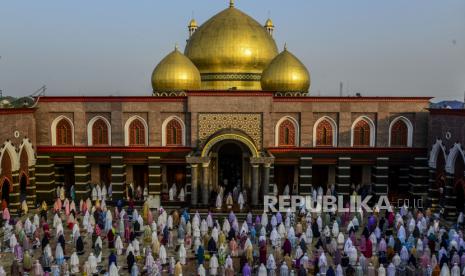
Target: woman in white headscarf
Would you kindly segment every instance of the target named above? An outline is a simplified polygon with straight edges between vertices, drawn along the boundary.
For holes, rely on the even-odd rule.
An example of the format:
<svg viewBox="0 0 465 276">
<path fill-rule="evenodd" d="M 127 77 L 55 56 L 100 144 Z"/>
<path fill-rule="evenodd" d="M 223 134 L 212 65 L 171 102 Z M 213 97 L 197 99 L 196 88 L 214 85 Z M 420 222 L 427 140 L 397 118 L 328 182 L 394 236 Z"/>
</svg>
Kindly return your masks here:
<svg viewBox="0 0 465 276">
<path fill-rule="evenodd" d="M 79 272 L 79 260 L 78 256 L 76 252 L 73 252 L 73 253 L 70 258 L 71 274 L 78 274 Z"/>
</svg>

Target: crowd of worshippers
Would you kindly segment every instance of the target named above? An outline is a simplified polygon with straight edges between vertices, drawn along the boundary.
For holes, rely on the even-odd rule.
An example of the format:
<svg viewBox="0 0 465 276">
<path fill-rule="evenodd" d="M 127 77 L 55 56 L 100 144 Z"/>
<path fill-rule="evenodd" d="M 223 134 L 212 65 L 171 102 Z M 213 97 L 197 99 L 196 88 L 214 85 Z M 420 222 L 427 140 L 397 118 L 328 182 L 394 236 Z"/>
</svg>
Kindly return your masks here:
<svg viewBox="0 0 465 276">
<path fill-rule="evenodd" d="M 427 275 L 456 276 L 465 274 L 465 243 L 463 239 L 463 214 L 461 213 L 456 223 L 448 229 L 442 224 L 439 215 L 431 212 L 408 209 L 404 206 L 395 211 L 381 211 L 375 206 L 375 213 L 311 213 L 303 208 L 296 213 L 291 212 L 255 215 L 249 212 L 241 222 L 232 210 L 228 215 L 220 216 L 211 212 L 204 216 L 186 209 L 169 212 L 161 207 L 152 211 L 146 201 L 139 211 L 132 202 L 117 201 L 114 208 L 107 206 L 105 201 L 86 199 L 77 203 L 67 198 L 63 200 L 58 197 L 50 209 L 44 201 L 38 212 L 21 218 L 11 216 L 7 207 L 2 211 L 3 227 L 3 242 L 2 251 L 14 259 L 7 269 L 13 275 L 91 275 L 104 274 L 113 276 L 122 274 L 169 275 L 267 275 L 369 275 Z M 0 266 L 0 275 L 6 275 L 5 268 Z M 104 247 L 107 254 L 103 256 Z"/>
</svg>

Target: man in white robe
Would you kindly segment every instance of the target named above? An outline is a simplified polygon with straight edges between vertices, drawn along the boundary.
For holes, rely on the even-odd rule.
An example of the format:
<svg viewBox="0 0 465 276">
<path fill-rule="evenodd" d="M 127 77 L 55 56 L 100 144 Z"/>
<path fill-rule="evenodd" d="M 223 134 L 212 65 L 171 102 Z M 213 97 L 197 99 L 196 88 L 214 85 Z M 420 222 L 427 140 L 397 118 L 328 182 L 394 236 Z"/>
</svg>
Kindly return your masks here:
<svg viewBox="0 0 465 276">
<path fill-rule="evenodd" d="M 216 256 L 216 254 L 212 254 L 214 255 L 210 258 L 209 264 L 210 268 L 210 275 L 215 276 L 218 274 L 218 270 L 219 266 L 218 260 Z"/>
<path fill-rule="evenodd" d="M 97 260 L 93 253 L 91 252 L 88 258 L 88 263 L 90 267 L 90 271 L 94 274 L 98 273 L 97 266 Z"/>
<path fill-rule="evenodd" d="M 216 205 L 216 209 L 220 210 L 222 207 L 222 194 L 220 193 L 218 193 L 216 200 L 215 207 Z"/>
<path fill-rule="evenodd" d="M 73 252 L 73 253 L 70 258 L 71 274 L 75 274 L 79 273 L 79 260 L 78 256 L 76 252 Z"/>
<path fill-rule="evenodd" d="M 184 265 L 186 264 L 187 252 L 185 248 L 184 243 L 181 243 L 179 247 L 178 253 L 178 257 L 181 264 Z"/>
<path fill-rule="evenodd" d="M 244 193 L 240 192 L 238 198 L 238 202 L 240 209 L 241 212 L 243 209 L 243 205 L 244 207 L 245 201 L 243 195 L 243 194 Z"/>
<path fill-rule="evenodd" d="M 169 190 L 169 201 L 174 201 L 175 194 L 175 190 L 174 186 L 176 185 L 172 185 L 170 189 Z"/>
</svg>

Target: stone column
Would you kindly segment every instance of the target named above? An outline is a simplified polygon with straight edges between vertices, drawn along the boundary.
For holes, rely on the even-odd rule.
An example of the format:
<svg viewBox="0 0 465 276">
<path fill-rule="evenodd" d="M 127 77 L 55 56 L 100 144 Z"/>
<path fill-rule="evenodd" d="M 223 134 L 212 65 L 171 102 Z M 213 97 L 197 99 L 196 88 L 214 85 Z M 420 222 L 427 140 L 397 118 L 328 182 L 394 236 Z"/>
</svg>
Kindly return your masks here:
<svg viewBox="0 0 465 276">
<path fill-rule="evenodd" d="M 270 182 L 270 164 L 264 164 L 263 170 L 263 174 L 262 191 L 262 196 L 269 195 L 270 190 L 269 186 Z"/>
<path fill-rule="evenodd" d="M 202 166 L 202 172 L 203 170 L 202 177 L 202 204 L 204 205 L 208 205 L 209 201 L 209 163 L 203 163 Z"/>
<path fill-rule="evenodd" d="M 338 159 L 338 163 L 336 169 L 336 191 L 338 195 L 342 195 L 346 196 L 350 195 L 350 174 L 351 176 L 350 167 L 351 158 L 349 157 L 339 157 Z"/>
<path fill-rule="evenodd" d="M 444 210 L 444 215 L 447 220 L 451 222 L 456 220 L 458 215 L 456 205 L 456 196 L 454 186 L 454 174 L 447 172 L 446 175 L 445 197 Z"/>
<path fill-rule="evenodd" d="M 74 156 L 75 183 L 75 190 L 77 203 L 81 199 L 85 200 L 90 194 L 90 166 L 87 161 L 87 156 Z"/>
<path fill-rule="evenodd" d="M 259 183 L 259 165 L 257 164 L 253 164 L 252 167 L 252 205 L 257 207 L 258 203 Z"/>
<path fill-rule="evenodd" d="M 414 200 L 417 206 L 414 207 L 421 207 L 421 203 L 424 203 L 428 195 L 429 177 L 428 157 L 414 157 L 414 164 L 410 168 L 410 179 L 409 183 L 410 187 L 410 193 Z M 421 199 L 424 202 L 420 202 Z"/>
<path fill-rule="evenodd" d="M 40 204 L 44 201 L 51 203 L 55 197 L 56 192 L 55 189 L 56 184 L 55 181 L 55 174 L 54 165 L 51 160 L 50 156 L 42 156 L 37 156 L 35 176 L 36 184 L 36 195 L 37 203 Z"/>
<path fill-rule="evenodd" d="M 125 191 L 126 177 L 126 165 L 125 165 L 123 156 L 111 156 L 111 172 L 112 194 L 112 200 L 116 200 L 123 199 L 126 197 Z"/>
<path fill-rule="evenodd" d="M 440 192 L 438 187 L 436 183 L 437 173 L 435 168 L 430 168 L 429 173 L 429 181 L 428 198 L 428 202 L 426 206 L 431 207 L 432 211 L 436 211 L 440 209 L 439 202 Z"/>
<path fill-rule="evenodd" d="M 198 191 L 197 193 L 198 187 L 198 164 L 191 164 L 191 202 L 192 206 L 196 206 L 198 202 Z"/>
<path fill-rule="evenodd" d="M 307 156 L 300 157 L 300 181 L 299 194 L 304 196 L 309 195 L 311 195 L 312 181 L 312 157 Z"/>
<path fill-rule="evenodd" d="M 374 194 L 377 196 L 387 195 L 388 193 L 388 186 L 389 162 L 389 158 L 387 157 L 377 157 L 376 159 L 376 163 L 372 170 L 372 174 L 373 186 Z"/>
</svg>

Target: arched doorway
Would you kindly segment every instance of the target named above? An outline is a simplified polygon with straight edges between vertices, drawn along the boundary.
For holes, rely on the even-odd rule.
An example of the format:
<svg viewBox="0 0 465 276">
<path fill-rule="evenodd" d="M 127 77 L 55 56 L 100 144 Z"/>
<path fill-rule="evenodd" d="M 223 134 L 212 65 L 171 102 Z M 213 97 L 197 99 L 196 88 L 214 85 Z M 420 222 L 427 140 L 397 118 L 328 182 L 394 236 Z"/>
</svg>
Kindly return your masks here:
<svg viewBox="0 0 465 276">
<path fill-rule="evenodd" d="M 20 178 L 20 202 L 22 202 L 26 200 L 27 198 L 27 182 L 28 182 L 27 178 L 25 174 L 22 174 Z"/>
<path fill-rule="evenodd" d="M 235 187 L 242 188 L 243 180 L 243 150 L 237 143 L 232 142 L 221 145 L 218 151 L 218 184 L 224 188 L 225 194 L 233 191 Z"/>
<path fill-rule="evenodd" d="M 3 181 L 1 189 L 1 193 L 2 209 L 5 207 L 9 207 L 8 206 L 10 202 L 10 184 L 9 180 L 5 178 Z"/>
</svg>

